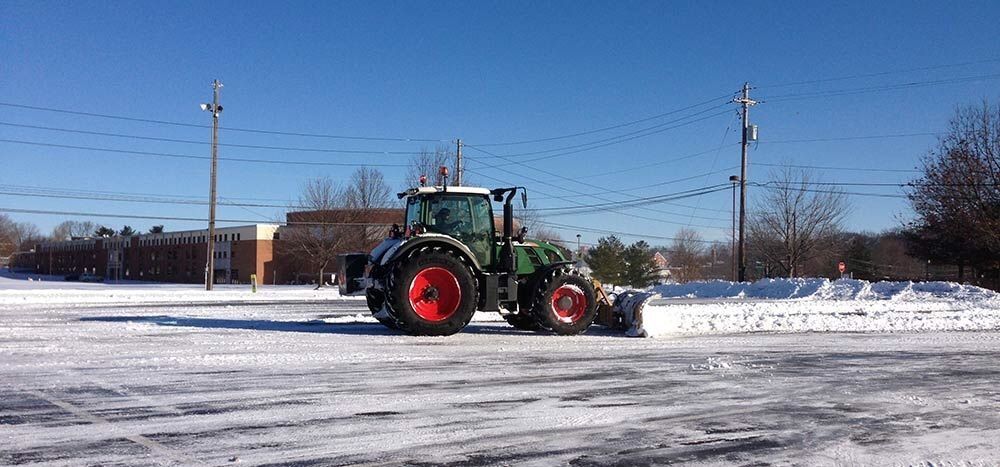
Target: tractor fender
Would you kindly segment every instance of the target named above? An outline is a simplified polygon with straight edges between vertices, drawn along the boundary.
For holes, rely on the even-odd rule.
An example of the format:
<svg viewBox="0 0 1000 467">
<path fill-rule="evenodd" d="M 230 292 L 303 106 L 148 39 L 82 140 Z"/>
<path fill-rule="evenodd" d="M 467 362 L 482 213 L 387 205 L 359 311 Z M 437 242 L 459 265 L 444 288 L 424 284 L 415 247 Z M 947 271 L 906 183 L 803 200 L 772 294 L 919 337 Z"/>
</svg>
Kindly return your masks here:
<svg viewBox="0 0 1000 467">
<path fill-rule="evenodd" d="M 439 245 L 448 247 L 457 251 L 473 268 L 477 274 L 482 273 L 482 269 L 475 256 L 469 248 L 451 236 L 431 233 L 426 233 L 419 236 L 412 237 L 396 245 L 384 254 L 381 263 L 383 265 L 401 258 L 408 256 L 413 250 L 427 246 Z"/>
</svg>

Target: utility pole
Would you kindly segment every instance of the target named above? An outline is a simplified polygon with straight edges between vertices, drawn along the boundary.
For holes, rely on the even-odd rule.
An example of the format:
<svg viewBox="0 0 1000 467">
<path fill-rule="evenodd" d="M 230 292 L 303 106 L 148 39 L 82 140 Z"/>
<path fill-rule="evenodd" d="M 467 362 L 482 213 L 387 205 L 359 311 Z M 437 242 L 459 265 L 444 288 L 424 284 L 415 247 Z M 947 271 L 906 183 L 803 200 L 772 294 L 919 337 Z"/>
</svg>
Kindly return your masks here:
<svg viewBox="0 0 1000 467">
<path fill-rule="evenodd" d="M 206 281 L 205 286 L 207 291 L 213 290 L 214 276 L 215 232 L 215 218 L 217 191 L 216 187 L 217 171 L 218 122 L 219 116 L 223 109 L 219 102 L 220 89 L 224 86 L 218 80 L 214 80 L 212 84 L 213 90 L 213 104 L 201 104 L 202 110 L 212 112 L 213 116 L 211 156 L 210 191 L 209 210 L 209 220 L 207 245 Z"/>
<path fill-rule="evenodd" d="M 743 85 L 741 96 L 733 99 L 733 102 L 741 105 L 742 109 L 742 124 L 743 129 L 742 133 L 741 156 L 740 196 L 739 217 L 738 264 L 738 281 L 742 282 L 746 280 L 746 262 L 745 239 L 746 211 L 747 176 L 748 154 L 749 108 L 757 103 L 757 102 L 749 98 L 749 93 L 750 87 L 748 82 Z"/>
<path fill-rule="evenodd" d="M 456 178 L 455 178 L 457 186 L 462 186 L 463 180 L 462 152 L 463 143 L 461 139 L 457 139 L 456 168 Z"/>
<path fill-rule="evenodd" d="M 736 238 L 736 188 L 739 182 L 739 176 L 733 175 L 728 178 L 732 186 L 732 209 L 731 213 L 732 217 L 731 244 L 731 278 L 733 281 L 737 281 L 738 270 L 737 263 Z"/>
</svg>

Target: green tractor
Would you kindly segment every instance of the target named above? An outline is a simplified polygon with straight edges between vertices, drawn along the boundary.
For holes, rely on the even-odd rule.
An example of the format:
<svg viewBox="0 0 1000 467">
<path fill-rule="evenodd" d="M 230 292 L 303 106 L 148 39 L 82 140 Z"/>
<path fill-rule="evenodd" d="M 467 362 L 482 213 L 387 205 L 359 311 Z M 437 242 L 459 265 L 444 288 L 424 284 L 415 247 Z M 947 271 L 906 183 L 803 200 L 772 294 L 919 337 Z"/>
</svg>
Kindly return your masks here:
<svg viewBox="0 0 1000 467">
<path fill-rule="evenodd" d="M 498 312 L 517 329 L 572 335 L 584 332 L 594 320 L 598 310 L 598 297 L 607 298 L 594 282 L 581 274 L 556 246 L 545 242 L 525 240 L 525 227 L 514 233 L 512 201 L 520 190 L 522 206 L 527 208 L 527 198 L 523 187 L 489 189 L 453 186 L 422 186 L 397 194 L 406 203 L 404 228 L 394 227 L 391 236 L 369 253 L 366 296 L 369 309 L 382 324 L 409 334 L 441 336 L 457 333 L 469 323 L 476 311 Z M 497 233 L 491 201 L 503 203 L 502 231 Z"/>
</svg>

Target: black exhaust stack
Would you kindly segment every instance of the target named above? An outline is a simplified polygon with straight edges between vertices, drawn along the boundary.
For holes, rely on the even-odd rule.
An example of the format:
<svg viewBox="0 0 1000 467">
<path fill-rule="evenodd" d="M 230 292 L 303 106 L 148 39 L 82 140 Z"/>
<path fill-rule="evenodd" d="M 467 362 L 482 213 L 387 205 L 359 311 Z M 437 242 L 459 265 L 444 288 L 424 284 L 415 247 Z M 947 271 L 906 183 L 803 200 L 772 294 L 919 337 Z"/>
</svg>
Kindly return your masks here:
<svg viewBox="0 0 1000 467">
<path fill-rule="evenodd" d="M 515 254 L 513 246 L 513 211 L 512 202 L 517 191 L 517 187 L 492 190 L 496 202 L 500 200 L 505 192 L 508 194 L 504 200 L 503 213 L 503 224 L 502 243 L 498 260 L 498 272 L 512 274 L 516 273 L 516 269 Z"/>
</svg>

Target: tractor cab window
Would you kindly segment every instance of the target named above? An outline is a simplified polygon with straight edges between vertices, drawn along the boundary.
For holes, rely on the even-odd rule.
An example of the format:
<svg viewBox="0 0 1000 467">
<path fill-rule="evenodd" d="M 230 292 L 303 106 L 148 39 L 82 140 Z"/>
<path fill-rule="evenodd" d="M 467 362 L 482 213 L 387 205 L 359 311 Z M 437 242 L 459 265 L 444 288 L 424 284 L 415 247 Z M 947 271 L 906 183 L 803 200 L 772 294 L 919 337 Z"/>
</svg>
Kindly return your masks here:
<svg viewBox="0 0 1000 467">
<path fill-rule="evenodd" d="M 406 215 L 404 227 L 407 236 L 412 235 L 412 227 L 414 222 L 420 222 L 421 218 L 420 215 L 421 203 L 421 199 L 417 197 L 409 197 L 407 200 Z"/>
<path fill-rule="evenodd" d="M 471 249 L 482 266 L 492 264 L 492 247 L 493 231 L 492 216 L 489 201 L 485 196 L 451 195 L 440 195 L 429 198 L 427 228 L 431 232 L 449 235 L 455 238 Z"/>
</svg>

